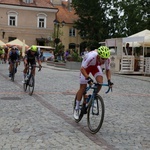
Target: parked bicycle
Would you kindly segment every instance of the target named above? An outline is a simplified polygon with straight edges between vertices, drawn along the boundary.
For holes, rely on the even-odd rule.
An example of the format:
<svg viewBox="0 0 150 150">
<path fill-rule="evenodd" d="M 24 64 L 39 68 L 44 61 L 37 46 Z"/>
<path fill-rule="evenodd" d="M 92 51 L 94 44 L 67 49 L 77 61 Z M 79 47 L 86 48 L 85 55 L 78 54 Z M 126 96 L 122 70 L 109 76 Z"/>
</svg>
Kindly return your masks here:
<svg viewBox="0 0 150 150">
<path fill-rule="evenodd" d="M 23 84 L 24 91 L 26 92 L 28 88 L 29 94 L 30 95 L 32 95 L 34 90 L 35 84 L 35 78 L 32 72 L 33 72 L 34 67 L 39 68 L 38 72 L 39 71 L 41 70 L 41 67 L 34 65 L 30 66 L 28 66 L 28 68 L 24 83 Z"/>
<path fill-rule="evenodd" d="M 93 134 L 97 133 L 100 129 L 103 123 L 105 110 L 103 98 L 97 93 L 98 87 L 99 86 L 108 86 L 108 84 L 104 84 L 94 83 L 93 84 L 88 86 L 85 91 L 82 97 L 81 103 L 79 107 L 79 119 L 75 119 L 76 122 L 78 123 L 86 113 L 87 115 L 87 121 L 88 127 L 91 133 Z M 87 92 L 91 89 L 93 90 L 92 94 L 87 95 Z M 76 103 L 76 99 L 75 97 L 73 109 L 74 111 Z M 110 86 L 106 92 L 107 93 L 111 90 L 112 92 L 112 87 L 111 89 Z"/>
</svg>

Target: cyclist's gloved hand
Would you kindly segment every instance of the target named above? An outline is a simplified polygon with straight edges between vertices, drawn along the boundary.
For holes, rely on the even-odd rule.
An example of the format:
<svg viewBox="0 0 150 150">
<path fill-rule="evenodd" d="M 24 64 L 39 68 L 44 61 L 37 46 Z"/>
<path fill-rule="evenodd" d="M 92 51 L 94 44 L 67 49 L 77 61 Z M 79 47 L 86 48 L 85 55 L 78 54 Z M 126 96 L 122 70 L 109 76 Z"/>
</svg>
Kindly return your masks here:
<svg viewBox="0 0 150 150">
<path fill-rule="evenodd" d="M 109 80 L 108 81 L 108 85 L 111 86 L 114 84 Z"/>
<path fill-rule="evenodd" d="M 88 80 L 88 84 L 92 84 L 93 82 L 93 80 L 89 77 L 85 79 Z"/>
</svg>

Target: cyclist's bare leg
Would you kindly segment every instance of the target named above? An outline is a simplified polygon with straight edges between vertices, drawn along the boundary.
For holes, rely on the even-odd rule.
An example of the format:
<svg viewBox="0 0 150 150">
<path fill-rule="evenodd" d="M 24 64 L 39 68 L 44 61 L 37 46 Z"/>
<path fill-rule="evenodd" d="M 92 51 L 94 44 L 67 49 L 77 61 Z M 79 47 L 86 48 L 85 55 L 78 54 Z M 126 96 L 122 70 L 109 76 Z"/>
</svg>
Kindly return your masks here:
<svg viewBox="0 0 150 150">
<path fill-rule="evenodd" d="M 28 66 L 27 66 L 24 64 L 23 77 L 23 83 L 25 78 L 26 77 Z"/>
<path fill-rule="evenodd" d="M 87 86 L 87 84 L 80 84 L 80 88 L 77 93 L 76 96 L 77 97 L 76 100 L 76 108 L 74 109 L 79 109 L 80 102 L 82 98 L 83 93 L 84 93 Z"/>
<path fill-rule="evenodd" d="M 12 70 L 12 64 L 13 66 L 12 62 L 10 62 L 9 66 L 9 70 L 10 74 Z"/>
<path fill-rule="evenodd" d="M 16 69 L 18 66 L 19 62 L 17 60 L 16 65 Z"/>
<path fill-rule="evenodd" d="M 98 83 L 103 83 L 103 76 L 100 76 L 100 75 L 96 77 L 97 84 Z M 97 93 L 100 91 L 102 86 L 99 86 L 98 88 L 98 92 Z"/>
<path fill-rule="evenodd" d="M 26 74 L 27 72 L 27 66 L 24 66 L 24 68 L 23 73 Z"/>
<path fill-rule="evenodd" d="M 32 72 L 33 76 L 35 76 L 35 68 L 37 67 L 33 67 Z"/>
<path fill-rule="evenodd" d="M 77 93 L 77 100 L 81 101 L 82 97 L 83 94 L 87 86 L 87 84 L 80 84 L 80 88 Z"/>
</svg>

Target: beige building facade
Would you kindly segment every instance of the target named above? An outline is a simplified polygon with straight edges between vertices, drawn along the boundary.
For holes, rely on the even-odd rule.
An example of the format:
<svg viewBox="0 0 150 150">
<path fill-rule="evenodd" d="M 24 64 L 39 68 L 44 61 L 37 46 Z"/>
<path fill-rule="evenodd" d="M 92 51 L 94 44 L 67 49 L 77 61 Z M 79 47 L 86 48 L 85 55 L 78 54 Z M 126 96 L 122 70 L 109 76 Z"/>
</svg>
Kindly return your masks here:
<svg viewBox="0 0 150 150">
<path fill-rule="evenodd" d="M 58 10 L 55 8 L 42 8 L 33 6 L 27 7 L 29 6 L 22 6 L 6 4 L 1 4 L 0 2 L 0 31 L 2 36 L 1 37 L 2 41 L 6 43 L 16 38 L 20 39 L 21 40 L 25 40 L 26 44 L 30 45 L 35 44 L 39 44 L 37 43 L 43 40 L 51 39 L 51 37 L 53 33 L 53 22 L 55 18 L 55 15 Z"/>
<path fill-rule="evenodd" d="M 59 37 L 61 41 L 65 47 L 65 49 L 74 49 L 78 50 L 79 54 L 81 49 L 81 47 L 80 46 L 83 41 L 81 38 L 81 37 L 78 33 L 79 31 L 78 30 L 74 28 L 74 23 L 77 19 L 78 21 L 78 17 L 79 16 L 75 15 L 75 12 L 73 8 L 71 8 L 71 0 L 68 0 L 68 2 L 63 1 L 63 2 L 60 3 L 62 4 L 58 4 L 54 6 L 59 9 L 58 10 L 58 11 L 56 15 L 56 20 L 59 22 L 60 26 L 59 30 L 61 34 L 60 35 Z M 65 22 L 65 25 L 63 26 L 60 24 L 63 22 Z M 58 2 L 60 0 L 56 1 Z"/>
<path fill-rule="evenodd" d="M 64 46 L 65 49 L 73 49 L 78 48 L 79 50 L 79 46 L 82 41 L 82 40 L 78 34 L 78 32 L 74 27 L 73 29 L 74 21 L 78 19 L 78 18 L 74 13 L 70 6 L 70 1 L 69 3 L 65 1 L 64 2 L 60 0 L 1 0 L 0 3 L 0 40 L 1 40 L 6 43 L 13 40 L 17 38 L 22 41 L 25 40 L 25 43 L 30 46 L 34 44 L 36 45 L 49 46 L 47 45 L 53 46 L 49 44 L 53 42 L 56 37 L 57 36 L 54 36 L 55 29 L 54 20 L 58 20 L 60 23 L 64 20 L 65 24 L 62 28 L 61 24 L 58 31 L 62 33 L 57 37 L 60 38 L 61 42 Z"/>
</svg>

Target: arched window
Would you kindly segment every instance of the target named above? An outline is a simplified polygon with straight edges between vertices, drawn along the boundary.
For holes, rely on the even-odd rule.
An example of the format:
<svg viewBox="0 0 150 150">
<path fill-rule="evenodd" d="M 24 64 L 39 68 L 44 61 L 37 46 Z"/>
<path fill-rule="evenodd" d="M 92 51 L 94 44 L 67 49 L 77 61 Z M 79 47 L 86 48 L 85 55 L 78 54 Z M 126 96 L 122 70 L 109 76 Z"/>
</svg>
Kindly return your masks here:
<svg viewBox="0 0 150 150">
<path fill-rule="evenodd" d="M 8 13 L 7 11 L 8 17 L 8 26 L 17 26 L 18 17 L 18 13 L 15 11 L 9 11 Z"/>
<path fill-rule="evenodd" d="M 37 28 L 46 28 L 46 21 L 47 15 L 44 13 L 40 13 L 38 14 L 37 15 Z"/>
</svg>

